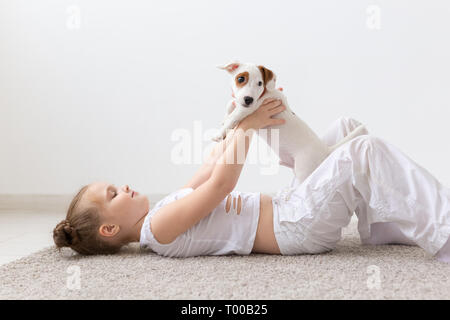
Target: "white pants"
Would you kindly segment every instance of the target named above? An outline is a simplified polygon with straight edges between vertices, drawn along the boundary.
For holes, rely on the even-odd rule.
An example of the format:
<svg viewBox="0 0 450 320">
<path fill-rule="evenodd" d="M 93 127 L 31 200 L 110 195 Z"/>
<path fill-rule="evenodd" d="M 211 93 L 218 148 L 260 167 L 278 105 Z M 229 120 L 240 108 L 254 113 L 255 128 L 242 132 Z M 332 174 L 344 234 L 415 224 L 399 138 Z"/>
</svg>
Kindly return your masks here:
<svg viewBox="0 0 450 320">
<path fill-rule="evenodd" d="M 418 245 L 434 256 L 446 243 L 450 234 L 450 190 L 441 185 L 430 173 L 409 158 L 394 146 L 383 140 L 366 134 L 355 138 L 335 150 L 302 184 L 294 177 L 289 187 L 277 193 L 273 199 L 275 236 L 282 254 L 287 255 L 307 253 L 319 253 L 332 250 L 341 237 L 341 229 L 349 224 L 354 212 L 358 219 L 358 230 L 363 244 L 373 244 L 394 243 Z M 361 123 L 353 119 L 341 118 L 336 121 L 322 139 L 328 144 L 333 145 L 357 127 Z"/>
</svg>

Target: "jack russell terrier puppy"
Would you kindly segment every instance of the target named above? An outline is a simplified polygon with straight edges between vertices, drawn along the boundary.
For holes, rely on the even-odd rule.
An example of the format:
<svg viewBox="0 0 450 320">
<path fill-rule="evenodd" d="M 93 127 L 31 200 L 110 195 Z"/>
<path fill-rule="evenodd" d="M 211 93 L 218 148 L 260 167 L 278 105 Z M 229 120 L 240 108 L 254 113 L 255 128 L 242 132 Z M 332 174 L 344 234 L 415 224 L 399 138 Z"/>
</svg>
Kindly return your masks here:
<svg viewBox="0 0 450 320">
<path fill-rule="evenodd" d="M 321 140 L 304 121 L 299 118 L 289 107 L 285 95 L 275 88 L 276 78 L 275 74 L 264 66 L 248 63 L 233 62 L 219 67 L 218 68 L 228 71 L 232 78 L 231 82 L 233 99 L 227 104 L 227 114 L 219 132 L 212 140 L 219 141 L 225 138 L 227 130 L 232 129 L 244 118 L 255 111 L 262 103 L 267 98 L 281 99 L 282 104 L 287 108 L 273 118 L 283 118 L 287 121 L 282 125 L 267 127 L 267 135 L 260 135 L 275 152 L 271 142 L 271 130 L 279 130 L 279 151 L 280 165 L 292 168 L 297 178 L 301 183 L 311 174 L 332 151 L 357 136 L 362 134 L 365 129 L 364 125 L 359 126 L 337 144 L 330 147 Z"/>
</svg>

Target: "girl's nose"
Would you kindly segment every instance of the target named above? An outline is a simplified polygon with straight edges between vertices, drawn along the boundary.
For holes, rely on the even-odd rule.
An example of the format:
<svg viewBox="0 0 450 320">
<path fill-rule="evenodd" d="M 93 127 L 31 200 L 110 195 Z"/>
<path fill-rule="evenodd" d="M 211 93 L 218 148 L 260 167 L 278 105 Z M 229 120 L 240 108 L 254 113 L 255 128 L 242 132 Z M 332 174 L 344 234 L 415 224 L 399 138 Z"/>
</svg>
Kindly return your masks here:
<svg viewBox="0 0 450 320">
<path fill-rule="evenodd" d="M 129 188 L 130 189 L 128 185 L 124 185 L 123 188 L 123 189 L 125 192 L 129 192 Z"/>
</svg>

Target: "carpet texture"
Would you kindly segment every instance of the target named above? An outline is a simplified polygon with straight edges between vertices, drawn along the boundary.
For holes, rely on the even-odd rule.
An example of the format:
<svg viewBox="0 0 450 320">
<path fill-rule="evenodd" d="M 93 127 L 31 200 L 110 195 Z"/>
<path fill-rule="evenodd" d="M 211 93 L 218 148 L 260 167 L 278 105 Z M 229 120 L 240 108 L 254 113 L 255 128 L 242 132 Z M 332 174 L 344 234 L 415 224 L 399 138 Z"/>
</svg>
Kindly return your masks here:
<svg viewBox="0 0 450 320">
<path fill-rule="evenodd" d="M 119 254 L 89 257 L 81 256 L 64 247 L 60 252 L 53 246 L 0 267 L 0 299 L 229 299 L 389 299 L 450 299 L 450 264 L 440 263 L 419 247 L 401 245 L 361 246 L 356 227 L 356 221 L 352 220 L 351 224 L 343 230 L 343 237 L 334 251 L 324 254 L 314 255 L 283 256 L 256 254 L 248 256 L 211 256 L 187 258 L 166 258 L 150 252 L 141 253 L 136 242 L 125 247 Z"/>
</svg>

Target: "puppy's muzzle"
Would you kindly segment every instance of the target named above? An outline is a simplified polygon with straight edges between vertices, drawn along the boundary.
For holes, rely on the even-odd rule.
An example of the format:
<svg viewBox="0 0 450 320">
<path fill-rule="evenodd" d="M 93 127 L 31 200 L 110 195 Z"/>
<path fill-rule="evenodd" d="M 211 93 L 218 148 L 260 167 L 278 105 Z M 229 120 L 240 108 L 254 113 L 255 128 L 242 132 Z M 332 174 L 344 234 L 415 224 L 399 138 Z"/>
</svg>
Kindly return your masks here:
<svg viewBox="0 0 450 320">
<path fill-rule="evenodd" d="M 251 97 L 247 96 L 245 97 L 244 98 L 244 99 L 246 106 L 250 106 L 250 103 L 251 105 L 254 99 Z"/>
</svg>

